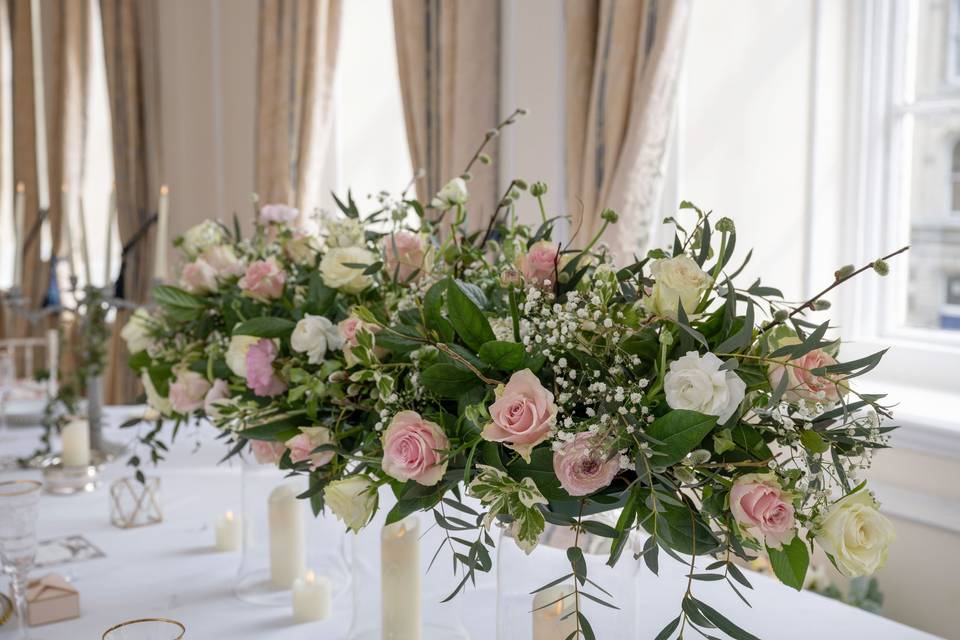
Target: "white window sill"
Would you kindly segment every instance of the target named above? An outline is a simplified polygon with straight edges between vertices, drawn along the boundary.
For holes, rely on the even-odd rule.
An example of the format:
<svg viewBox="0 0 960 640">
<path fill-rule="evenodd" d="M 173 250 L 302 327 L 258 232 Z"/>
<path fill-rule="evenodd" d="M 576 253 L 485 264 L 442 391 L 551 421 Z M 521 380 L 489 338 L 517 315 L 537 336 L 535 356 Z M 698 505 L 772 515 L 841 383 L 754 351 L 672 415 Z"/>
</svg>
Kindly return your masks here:
<svg viewBox="0 0 960 640">
<path fill-rule="evenodd" d="M 893 418 L 889 423 L 901 427 L 891 433 L 893 446 L 940 457 L 960 459 L 960 394 L 890 383 L 871 378 L 870 387 L 888 394 L 882 402 L 893 405 Z"/>
</svg>

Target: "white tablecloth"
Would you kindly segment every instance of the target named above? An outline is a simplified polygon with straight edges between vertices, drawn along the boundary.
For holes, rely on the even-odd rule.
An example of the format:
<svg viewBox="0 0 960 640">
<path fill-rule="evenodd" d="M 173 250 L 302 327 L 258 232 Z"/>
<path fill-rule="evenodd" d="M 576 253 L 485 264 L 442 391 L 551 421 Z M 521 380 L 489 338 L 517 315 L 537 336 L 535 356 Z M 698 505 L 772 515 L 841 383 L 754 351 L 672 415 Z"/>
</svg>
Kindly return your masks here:
<svg viewBox="0 0 960 640">
<path fill-rule="evenodd" d="M 212 522 L 223 510 L 239 508 L 240 475 L 238 466 L 215 466 L 224 451 L 222 444 L 209 442 L 209 434 L 199 436 L 207 445 L 197 451 L 192 429 L 183 433 L 161 469 L 164 522 L 141 529 L 121 530 L 109 524 L 106 486 L 93 493 L 69 497 L 43 496 L 38 534 L 41 539 L 82 533 L 107 556 L 53 568 L 73 581 L 81 594 L 81 618 L 33 629 L 33 636 L 42 640 L 99 640 L 104 629 L 122 620 L 144 617 L 170 617 L 184 622 L 189 639 L 252 639 L 267 636 L 279 640 L 345 638 L 351 609 L 349 592 L 333 603 L 337 616 L 326 622 L 294 625 L 289 609 L 260 607 L 243 603 L 231 593 L 240 554 L 214 552 Z M 824 638 L 919 639 L 933 636 L 809 592 L 797 593 L 762 575 L 750 575 L 755 590 L 748 593 L 753 609 L 746 608 L 724 583 L 697 583 L 696 595 L 764 640 Z M 660 578 L 642 570 L 640 589 L 644 596 L 640 616 L 644 622 L 642 638 L 652 638 L 666 622 L 676 615 L 686 584 L 686 568 L 661 554 Z M 474 640 L 495 638 L 495 574 L 478 579 L 478 588 L 461 594 L 466 627 Z M 15 438 L 0 441 L 0 455 L 25 454 L 36 446 L 37 429 L 14 426 Z M 121 462 L 108 466 L 104 484 L 129 472 Z M 1 479 L 31 476 L 31 472 L 0 472 Z M 116 408 L 107 412 L 118 423 L 129 411 Z M 131 432 L 111 431 L 113 440 L 130 439 Z M 451 581 L 451 576 L 434 571 L 426 578 Z M 13 637 L 8 625 L 0 628 L 0 639 Z"/>
</svg>

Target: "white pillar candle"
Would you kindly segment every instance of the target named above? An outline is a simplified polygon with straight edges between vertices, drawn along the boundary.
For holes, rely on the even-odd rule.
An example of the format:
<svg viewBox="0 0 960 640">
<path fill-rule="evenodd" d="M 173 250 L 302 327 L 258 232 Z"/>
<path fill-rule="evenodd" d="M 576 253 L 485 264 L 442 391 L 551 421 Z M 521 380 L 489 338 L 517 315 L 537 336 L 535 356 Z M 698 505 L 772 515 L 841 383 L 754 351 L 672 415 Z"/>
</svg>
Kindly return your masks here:
<svg viewBox="0 0 960 640">
<path fill-rule="evenodd" d="M 59 353 L 59 334 L 57 329 L 49 329 L 46 334 L 47 368 L 49 376 L 48 381 L 48 393 L 50 397 L 56 396 L 58 389 L 58 375 Z"/>
<path fill-rule="evenodd" d="M 86 286 L 92 286 L 92 273 L 90 259 L 90 252 L 88 238 L 88 233 L 83 202 L 82 197 L 78 202 L 78 210 L 80 226 L 80 239 L 82 256 L 84 269 L 85 283 Z"/>
<path fill-rule="evenodd" d="M 18 182 L 16 188 L 14 212 L 15 248 L 14 255 L 14 279 L 13 284 L 14 288 L 18 288 L 22 285 L 23 253 L 25 238 L 25 187 L 23 182 Z"/>
<path fill-rule="evenodd" d="M 104 281 L 104 286 L 109 287 L 112 280 L 112 250 L 113 230 L 116 223 L 117 216 L 116 193 L 116 189 L 115 185 L 111 188 L 106 229 L 105 258 Z"/>
<path fill-rule="evenodd" d="M 301 501 L 296 498 L 299 492 L 296 486 L 288 483 L 273 489 L 268 500 L 269 541 L 271 581 L 276 588 L 291 589 L 295 580 L 302 577 L 306 568 L 305 551 L 305 523 Z"/>
<path fill-rule="evenodd" d="M 159 281 L 165 280 L 167 269 L 167 246 L 169 207 L 169 188 L 165 185 L 160 188 L 160 196 L 158 206 L 158 213 L 156 234 L 154 274 L 154 278 Z"/>
<path fill-rule="evenodd" d="M 328 578 L 322 576 L 318 578 L 312 570 L 307 572 L 305 578 L 295 580 L 293 588 L 293 616 L 295 622 L 300 623 L 323 620 L 329 618 L 331 611 L 332 591 L 331 584 Z"/>
<path fill-rule="evenodd" d="M 557 585 L 539 592 L 533 598 L 532 612 L 533 640 L 564 640 L 576 631 L 577 626 L 574 597 L 574 588 L 570 585 Z"/>
<path fill-rule="evenodd" d="M 89 425 L 87 421 L 82 419 L 72 419 L 61 429 L 61 445 L 62 449 L 61 458 L 62 465 L 66 467 L 80 467 L 89 465 L 90 459 Z"/>
<path fill-rule="evenodd" d="M 241 520 L 234 515 L 232 511 L 227 511 L 224 515 L 219 518 L 215 524 L 215 546 L 218 551 L 235 551 L 240 548 L 242 540 L 242 525 Z"/>
<path fill-rule="evenodd" d="M 384 526 L 381 536 L 381 595 L 383 640 L 419 640 L 421 636 L 421 579 L 419 537 L 420 522 L 416 515 L 412 515 L 402 521 Z"/>
</svg>

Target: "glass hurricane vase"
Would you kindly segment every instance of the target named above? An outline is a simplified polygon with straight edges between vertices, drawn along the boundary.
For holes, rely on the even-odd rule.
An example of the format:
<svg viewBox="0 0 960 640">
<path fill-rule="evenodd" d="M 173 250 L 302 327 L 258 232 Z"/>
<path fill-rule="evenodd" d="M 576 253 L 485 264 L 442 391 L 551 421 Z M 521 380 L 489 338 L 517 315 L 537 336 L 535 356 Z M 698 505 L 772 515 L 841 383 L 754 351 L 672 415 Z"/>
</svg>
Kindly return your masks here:
<svg viewBox="0 0 960 640">
<path fill-rule="evenodd" d="M 529 556 L 518 547 L 508 530 L 502 530 L 498 546 L 497 567 L 497 640 L 564 640 L 577 630 L 575 602 L 579 601 L 579 610 L 587 619 L 597 638 L 636 638 L 637 592 L 636 583 L 639 564 L 632 559 L 630 548 L 624 550 L 623 555 L 615 567 L 606 566 L 612 540 L 582 532 L 578 539 L 572 529 L 548 524 L 539 544 Z M 619 608 L 609 608 L 575 592 L 573 577 L 537 593 L 532 592 L 572 572 L 566 549 L 579 545 L 586 562 L 588 578 L 599 586 L 576 587 Z M 600 588 L 612 594 L 606 596 Z"/>
</svg>

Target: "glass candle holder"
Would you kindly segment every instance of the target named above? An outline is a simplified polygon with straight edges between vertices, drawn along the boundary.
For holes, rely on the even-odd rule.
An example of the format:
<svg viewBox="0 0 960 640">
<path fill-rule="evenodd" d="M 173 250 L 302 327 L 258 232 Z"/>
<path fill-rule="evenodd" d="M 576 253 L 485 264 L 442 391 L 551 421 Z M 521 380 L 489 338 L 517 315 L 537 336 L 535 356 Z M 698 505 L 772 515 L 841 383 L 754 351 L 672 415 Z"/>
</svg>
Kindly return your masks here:
<svg viewBox="0 0 960 640">
<path fill-rule="evenodd" d="M 158 618 L 151 618 L 127 621 L 118 624 L 104 632 L 101 640 L 181 640 L 185 635 L 185 626 L 181 623 L 174 620 Z"/>
<path fill-rule="evenodd" d="M 110 517 L 112 525 L 124 529 L 140 527 L 158 523 L 163 520 L 160 491 L 160 479 L 156 477 L 149 477 L 142 483 L 133 477 L 125 477 L 114 481 L 109 487 L 110 499 Z"/>
</svg>

